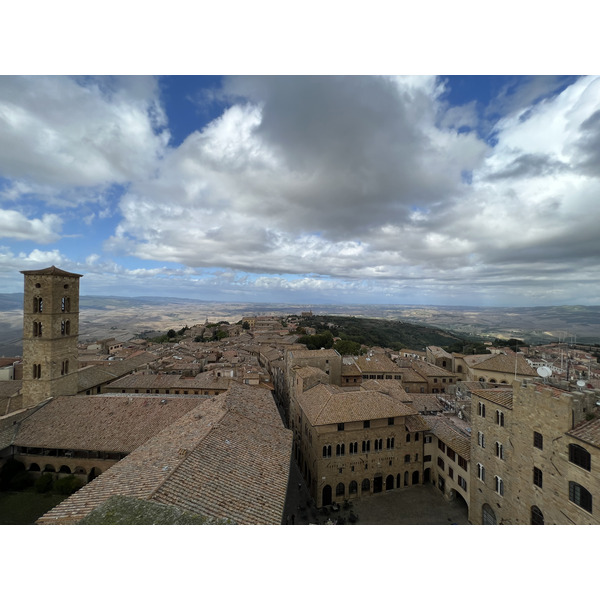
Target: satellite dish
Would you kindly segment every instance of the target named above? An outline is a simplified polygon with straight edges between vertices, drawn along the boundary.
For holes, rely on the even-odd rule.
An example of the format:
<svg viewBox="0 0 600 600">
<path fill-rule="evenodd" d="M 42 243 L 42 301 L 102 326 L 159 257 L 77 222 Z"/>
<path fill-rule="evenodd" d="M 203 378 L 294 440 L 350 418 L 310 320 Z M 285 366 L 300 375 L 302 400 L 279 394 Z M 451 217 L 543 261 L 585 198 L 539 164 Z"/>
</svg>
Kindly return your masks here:
<svg viewBox="0 0 600 600">
<path fill-rule="evenodd" d="M 545 378 L 549 377 L 552 373 L 552 371 L 549 367 L 545 366 L 542 366 L 537 368 L 537 373 L 540 377 Z"/>
<path fill-rule="evenodd" d="M 576 384 L 579 388 L 582 388 L 586 386 L 586 382 L 583 380 L 578 380 Z"/>
</svg>

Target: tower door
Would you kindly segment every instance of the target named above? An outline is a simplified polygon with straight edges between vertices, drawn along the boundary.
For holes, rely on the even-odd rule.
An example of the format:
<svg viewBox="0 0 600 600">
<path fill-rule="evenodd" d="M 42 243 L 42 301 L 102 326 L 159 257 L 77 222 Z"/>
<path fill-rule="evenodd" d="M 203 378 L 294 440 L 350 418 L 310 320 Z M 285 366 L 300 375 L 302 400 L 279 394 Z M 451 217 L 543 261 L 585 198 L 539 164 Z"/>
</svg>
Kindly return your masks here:
<svg viewBox="0 0 600 600">
<path fill-rule="evenodd" d="M 382 491 L 383 485 L 383 477 L 381 476 L 376 476 L 375 478 L 374 476 L 373 491 L 374 493 L 378 493 Z"/>
</svg>

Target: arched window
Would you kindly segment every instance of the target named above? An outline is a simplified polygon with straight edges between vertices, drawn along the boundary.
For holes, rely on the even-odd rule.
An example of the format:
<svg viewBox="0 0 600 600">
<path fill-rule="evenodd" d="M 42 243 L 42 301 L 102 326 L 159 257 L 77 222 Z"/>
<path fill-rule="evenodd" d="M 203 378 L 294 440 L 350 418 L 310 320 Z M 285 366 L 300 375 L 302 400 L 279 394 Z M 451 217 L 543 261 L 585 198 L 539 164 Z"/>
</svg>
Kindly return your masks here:
<svg viewBox="0 0 600 600">
<path fill-rule="evenodd" d="M 62 297 L 61 300 L 61 312 L 70 312 L 70 298 L 68 297 Z"/>
<path fill-rule="evenodd" d="M 331 451 L 332 453 L 331 446 L 332 445 L 326 445 L 324 446 L 323 447 L 323 458 L 326 458 L 331 457 Z"/>
<path fill-rule="evenodd" d="M 542 511 L 536 506 L 532 506 L 531 509 L 531 524 L 534 525 L 544 525 L 544 517 Z"/>
<path fill-rule="evenodd" d="M 363 453 L 370 452 L 370 440 L 363 440 L 362 445 L 362 451 Z"/>
<path fill-rule="evenodd" d="M 569 484 L 569 499 L 576 504 L 585 510 L 591 513 L 592 511 L 592 496 L 588 490 L 576 482 L 570 481 Z"/>
<path fill-rule="evenodd" d="M 411 441 L 410 438 L 410 433 L 409 433 L 407 434 L 406 435 L 406 442 L 410 442 Z"/>
<path fill-rule="evenodd" d="M 500 425 L 500 426 L 504 427 L 504 414 L 502 411 L 498 410 L 496 410 L 496 424 Z"/>
<path fill-rule="evenodd" d="M 457 367 L 457 371 L 458 373 L 462 373 L 463 372 L 462 365 L 458 365 Z"/>
<path fill-rule="evenodd" d="M 368 479 L 364 479 L 362 482 L 361 486 L 361 490 L 364 491 L 369 491 L 370 489 L 370 480 Z"/>
<path fill-rule="evenodd" d="M 336 497 L 343 496 L 345 492 L 345 487 L 343 483 L 338 483 L 336 487 Z"/>
<path fill-rule="evenodd" d="M 345 444 L 337 444 L 336 449 L 336 456 L 344 456 L 345 454 Z"/>
<path fill-rule="evenodd" d="M 394 439 L 393 437 L 391 438 L 387 438 L 387 449 L 393 449 L 394 447 Z"/>
<path fill-rule="evenodd" d="M 358 485 L 356 481 L 351 481 L 349 485 L 349 494 L 356 494 L 358 489 Z"/>
<path fill-rule="evenodd" d="M 591 471 L 591 456 L 589 452 L 582 447 L 576 444 L 569 444 L 569 461 L 574 464 L 588 471 Z"/>
<path fill-rule="evenodd" d="M 34 320 L 33 325 L 33 336 L 36 337 L 41 337 L 42 335 L 42 323 Z"/>
<path fill-rule="evenodd" d="M 351 442 L 349 445 L 349 450 L 350 454 L 357 454 L 358 452 L 358 443 L 356 442 Z"/>
</svg>

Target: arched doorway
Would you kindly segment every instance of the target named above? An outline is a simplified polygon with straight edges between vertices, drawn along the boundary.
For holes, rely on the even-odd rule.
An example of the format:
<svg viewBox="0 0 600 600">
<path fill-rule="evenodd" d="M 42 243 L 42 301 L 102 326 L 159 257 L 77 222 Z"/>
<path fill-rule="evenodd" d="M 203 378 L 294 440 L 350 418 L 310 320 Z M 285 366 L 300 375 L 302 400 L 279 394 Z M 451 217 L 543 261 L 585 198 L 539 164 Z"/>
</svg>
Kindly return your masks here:
<svg viewBox="0 0 600 600">
<path fill-rule="evenodd" d="M 48 464 L 46 464 L 44 468 L 44 472 L 56 472 L 54 465 Z"/>
<path fill-rule="evenodd" d="M 374 477 L 373 488 L 373 493 L 379 493 L 382 491 L 383 487 L 383 477 L 381 476 L 376 476 Z"/>
<path fill-rule="evenodd" d="M 392 490 L 394 487 L 394 479 L 393 475 L 388 475 L 386 479 L 386 490 Z"/>
<path fill-rule="evenodd" d="M 71 474 L 71 469 L 66 465 L 62 465 L 59 469 L 59 473 Z"/>
<path fill-rule="evenodd" d="M 332 503 L 332 489 L 330 485 L 326 485 L 323 489 L 322 494 L 322 505 L 324 506 L 331 505 Z"/>
<path fill-rule="evenodd" d="M 419 471 L 414 471 L 412 475 L 412 484 L 419 484 L 420 474 L 419 476 Z"/>
<path fill-rule="evenodd" d="M 423 483 L 429 483 L 431 479 L 431 470 L 430 468 L 426 468 L 424 471 Z"/>
<path fill-rule="evenodd" d="M 41 470 L 39 465 L 36 463 L 31 463 L 29 467 L 29 471 L 33 471 L 38 472 Z"/>
<path fill-rule="evenodd" d="M 491 507 L 487 504 L 484 504 L 482 508 L 482 525 L 496 525 L 497 523 L 495 514 Z"/>
<path fill-rule="evenodd" d="M 405 471 L 404 476 L 404 485 L 405 487 L 409 485 L 409 475 L 408 471 Z"/>
<path fill-rule="evenodd" d="M 396 487 L 399 488 L 401 487 L 401 476 L 398 472 L 396 479 Z"/>
</svg>

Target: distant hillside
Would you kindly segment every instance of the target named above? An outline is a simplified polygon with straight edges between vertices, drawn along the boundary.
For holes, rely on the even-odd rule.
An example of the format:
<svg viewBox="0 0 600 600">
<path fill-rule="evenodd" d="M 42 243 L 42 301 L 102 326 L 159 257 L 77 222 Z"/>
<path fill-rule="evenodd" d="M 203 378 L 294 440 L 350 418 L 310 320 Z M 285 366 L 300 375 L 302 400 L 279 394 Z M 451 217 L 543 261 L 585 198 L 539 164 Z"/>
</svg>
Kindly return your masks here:
<svg viewBox="0 0 600 600">
<path fill-rule="evenodd" d="M 328 315 L 317 315 L 301 319 L 301 326 L 314 328 L 318 330 L 329 329 L 334 336 L 369 346 L 377 346 L 390 348 L 396 350 L 407 348 L 424 351 L 427 346 L 448 346 L 458 343 L 464 343 L 464 338 L 439 328 L 407 322 L 379 319 Z"/>
</svg>

